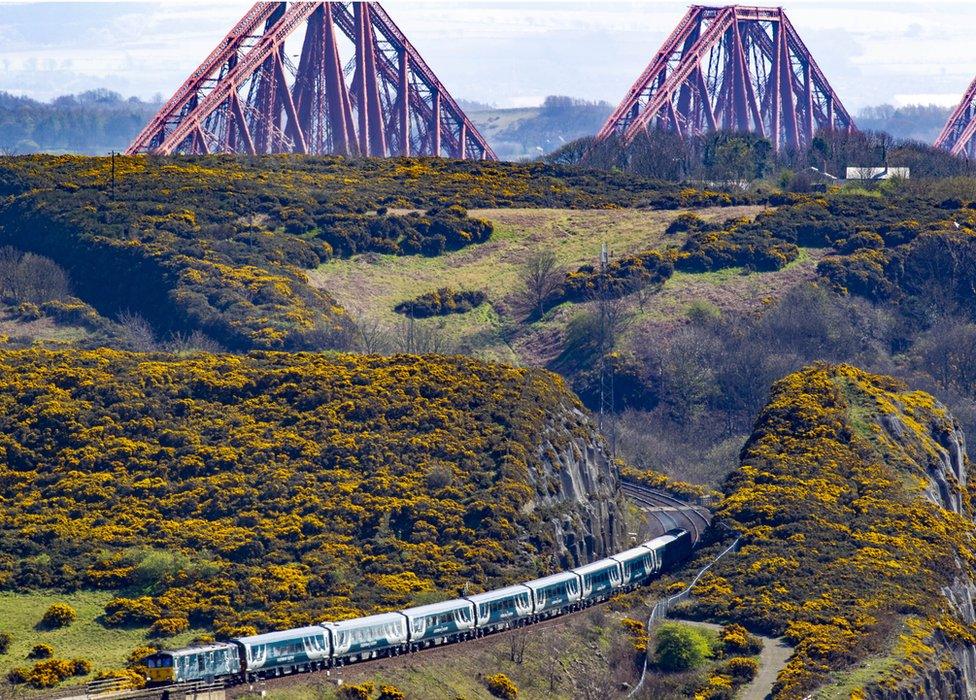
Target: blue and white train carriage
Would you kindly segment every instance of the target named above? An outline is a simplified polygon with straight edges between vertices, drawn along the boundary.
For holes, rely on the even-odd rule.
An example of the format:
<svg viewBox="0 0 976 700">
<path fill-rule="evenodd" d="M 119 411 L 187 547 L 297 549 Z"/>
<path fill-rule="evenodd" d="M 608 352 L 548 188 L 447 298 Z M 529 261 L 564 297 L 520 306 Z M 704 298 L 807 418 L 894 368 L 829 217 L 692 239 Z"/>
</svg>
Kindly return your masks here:
<svg viewBox="0 0 976 700">
<path fill-rule="evenodd" d="M 532 591 L 533 601 L 533 612 L 536 617 L 550 617 L 557 614 L 563 610 L 576 608 L 581 598 L 581 588 L 579 576 L 572 571 L 568 571 L 527 582 L 523 584 Z"/>
<path fill-rule="evenodd" d="M 320 625 L 328 631 L 331 637 L 333 660 L 340 665 L 346 662 L 374 658 L 379 655 L 395 653 L 405 649 L 408 641 L 407 620 L 401 612 L 392 612 L 338 622 L 324 622 Z"/>
<path fill-rule="evenodd" d="M 378 615 L 234 639 L 228 643 L 159 652 L 146 659 L 150 681 L 155 684 L 229 677 L 241 679 L 306 671 L 453 642 L 517 626 L 584 607 L 647 582 L 655 574 L 686 558 L 693 548 L 689 532 L 674 529 L 663 536 L 591 564 L 505 588 L 438 603 Z"/>
<path fill-rule="evenodd" d="M 239 638 L 232 641 L 239 646 L 242 670 L 251 677 L 259 674 L 265 675 L 269 672 L 276 675 L 301 670 L 309 671 L 326 667 L 332 655 L 332 645 L 327 631 L 321 626 L 308 626 L 306 627 Z"/>
<path fill-rule="evenodd" d="M 490 632 L 509 627 L 520 623 L 525 619 L 530 618 L 534 611 L 532 590 L 523 585 L 516 585 L 466 597 L 475 606 L 476 624 L 479 632 Z"/>
<path fill-rule="evenodd" d="M 622 586 L 622 576 L 620 563 L 610 558 L 601 560 L 573 569 L 572 572 L 580 578 L 581 586 L 581 598 L 586 605 L 609 598 L 613 592 Z"/>
<path fill-rule="evenodd" d="M 466 639 L 474 636 L 475 624 L 475 605 L 468 599 L 457 599 L 406 609 L 401 612 L 407 618 L 410 649 L 415 650 L 427 646 Z"/>
</svg>

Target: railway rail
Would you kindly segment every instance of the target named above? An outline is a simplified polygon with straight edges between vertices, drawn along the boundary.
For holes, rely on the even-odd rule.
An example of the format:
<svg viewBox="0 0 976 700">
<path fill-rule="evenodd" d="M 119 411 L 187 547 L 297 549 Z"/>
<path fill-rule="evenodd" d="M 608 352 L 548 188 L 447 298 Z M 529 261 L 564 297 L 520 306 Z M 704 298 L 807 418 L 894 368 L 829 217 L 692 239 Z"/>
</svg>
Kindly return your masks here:
<svg viewBox="0 0 976 700">
<path fill-rule="evenodd" d="M 674 528 L 687 529 L 691 534 L 693 543 L 697 544 L 705 530 L 710 526 L 712 518 L 707 508 L 689 503 L 663 492 L 632 482 L 621 482 L 621 490 L 643 511 L 658 522 L 662 532 Z"/>
</svg>

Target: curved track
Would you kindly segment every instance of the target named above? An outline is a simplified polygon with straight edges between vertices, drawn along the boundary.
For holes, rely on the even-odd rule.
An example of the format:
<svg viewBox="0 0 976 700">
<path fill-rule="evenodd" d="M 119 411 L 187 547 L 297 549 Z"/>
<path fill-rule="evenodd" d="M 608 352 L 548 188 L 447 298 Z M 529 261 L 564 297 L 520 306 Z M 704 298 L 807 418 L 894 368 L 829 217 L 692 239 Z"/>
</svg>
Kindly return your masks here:
<svg viewBox="0 0 976 700">
<path fill-rule="evenodd" d="M 631 482 L 621 482 L 621 491 L 651 518 L 655 520 L 660 528 L 660 532 L 654 534 L 662 534 L 668 530 L 675 528 L 687 529 L 691 534 L 693 543 L 697 544 L 704 532 L 711 523 L 711 513 L 703 506 L 694 505 L 657 490 Z"/>
</svg>

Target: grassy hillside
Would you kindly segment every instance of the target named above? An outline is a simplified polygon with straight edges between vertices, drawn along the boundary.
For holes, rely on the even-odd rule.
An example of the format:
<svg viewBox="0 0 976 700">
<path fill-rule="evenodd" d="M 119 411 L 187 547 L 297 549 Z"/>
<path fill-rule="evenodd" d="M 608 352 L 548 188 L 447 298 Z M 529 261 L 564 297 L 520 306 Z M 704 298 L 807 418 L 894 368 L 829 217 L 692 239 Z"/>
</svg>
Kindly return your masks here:
<svg viewBox="0 0 976 700">
<path fill-rule="evenodd" d="M 463 358 L 376 357 L 267 354 L 247 356 L 174 356 L 129 354 L 105 350 L 89 352 L 25 350 L 0 353 L 0 422 L 2 426 L 0 584 L 16 590 L 59 587 L 123 591 L 106 609 L 109 624 L 157 624 L 161 631 L 191 624 L 229 633 L 238 628 L 281 628 L 387 608 L 511 580 L 564 565 L 549 519 L 558 514 L 571 524 L 584 506 L 562 501 L 558 482 L 545 475 L 570 468 L 555 455 L 581 454 L 593 428 L 558 379 L 546 373 L 487 365 Z M 612 496 L 605 486 L 595 485 L 594 502 Z"/>
<path fill-rule="evenodd" d="M 603 242 L 609 244 L 615 256 L 625 256 L 650 248 L 677 248 L 687 239 L 685 234 L 665 234 L 669 224 L 681 215 L 679 211 L 660 212 L 628 209 L 578 211 L 563 209 L 491 209 L 470 211 L 472 216 L 492 222 L 494 232 L 488 243 L 433 258 L 406 258 L 384 255 L 365 254 L 324 264 L 308 275 L 313 285 L 330 292 L 357 320 L 378 322 L 394 327 L 403 323 L 393 310 L 398 303 L 414 298 L 421 293 L 448 286 L 486 291 L 490 304 L 461 316 L 427 322 L 440 328 L 450 347 L 501 361 L 537 364 L 553 358 L 531 356 L 532 339 L 520 339 L 514 351 L 506 334 L 519 319 L 514 298 L 522 283 L 522 269 L 526 260 L 542 251 L 553 250 L 559 263 L 571 271 L 598 259 Z M 683 313 L 693 294 L 683 292 L 695 281 L 692 277 L 676 279 L 675 300 L 669 312 L 662 299 L 659 312 L 649 307 L 646 313 L 666 318 Z M 705 221 L 716 222 L 759 213 L 760 207 L 708 207 L 698 212 Z M 548 319 L 538 325 L 541 332 L 558 324 L 557 319 Z M 566 307 L 557 315 L 564 320 L 575 311 Z M 734 276 L 735 272 L 724 272 L 723 277 Z"/>
<path fill-rule="evenodd" d="M 104 591 L 75 591 L 67 593 L 49 592 L 18 593 L 3 590 L 0 594 L 0 613 L 3 617 L 0 630 L 11 635 L 12 643 L 7 653 L 0 655 L 0 677 L 4 678 L 12 668 L 32 665 L 27 656 L 34 644 L 48 644 L 52 646 L 56 657 L 87 659 L 93 664 L 92 672 L 123 667 L 134 649 L 147 644 L 148 626 L 107 627 L 102 623 L 105 607 L 113 597 L 112 593 Z M 78 617 L 71 625 L 58 629 L 43 628 L 38 624 L 48 607 L 57 602 L 67 603 L 77 611 Z M 188 630 L 167 640 L 168 644 L 176 645 L 187 644 L 204 630 Z"/>
</svg>

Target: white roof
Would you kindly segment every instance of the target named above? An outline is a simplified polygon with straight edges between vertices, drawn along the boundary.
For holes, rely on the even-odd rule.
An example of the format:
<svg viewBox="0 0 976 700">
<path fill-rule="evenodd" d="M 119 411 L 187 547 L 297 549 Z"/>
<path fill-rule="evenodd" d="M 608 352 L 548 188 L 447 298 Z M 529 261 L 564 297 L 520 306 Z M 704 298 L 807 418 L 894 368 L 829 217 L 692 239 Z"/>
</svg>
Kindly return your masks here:
<svg viewBox="0 0 976 700">
<path fill-rule="evenodd" d="M 337 622 L 323 622 L 322 626 L 332 629 L 339 630 L 352 629 L 367 626 L 379 625 L 394 622 L 405 623 L 405 618 L 398 612 L 392 612 L 363 617 Z"/>
<path fill-rule="evenodd" d="M 571 570 L 578 574 L 583 575 L 595 572 L 612 566 L 616 566 L 619 564 L 615 560 L 609 558 L 600 560 L 573 569 Z"/>
<path fill-rule="evenodd" d="M 568 580 L 577 580 L 576 574 L 569 572 L 562 572 L 538 579 L 526 582 L 524 585 L 535 590 L 536 589 L 542 588 L 564 582 Z"/>
<path fill-rule="evenodd" d="M 469 600 L 477 604 L 480 603 L 489 602 L 500 599 L 523 593 L 529 593 L 530 589 L 521 584 L 474 595 L 466 596 Z"/>
<path fill-rule="evenodd" d="M 650 553 L 643 545 L 638 547 L 632 548 L 616 554 L 612 555 L 611 558 L 617 560 L 630 560 L 642 556 L 650 555 Z"/>
<path fill-rule="evenodd" d="M 222 650 L 229 648 L 237 648 L 232 645 L 227 643 L 217 643 L 197 646 L 176 650 L 161 650 L 157 653 L 164 654 L 168 654 L 174 656 L 182 656 L 211 651 Z"/>
<path fill-rule="evenodd" d="M 470 608 L 472 604 L 469 600 L 461 599 L 454 599 L 406 609 L 400 612 L 412 617 L 418 617 L 452 611 L 461 608 Z"/>
<path fill-rule="evenodd" d="M 675 535 L 663 535 L 646 542 L 642 546 L 654 549 L 656 549 L 677 539 Z"/>
<path fill-rule="evenodd" d="M 324 636 L 325 630 L 319 626 L 307 626 L 305 627 L 273 632 L 245 637 L 235 638 L 236 641 L 249 645 L 253 645 L 269 643 L 302 637 L 315 636 Z"/>
</svg>

